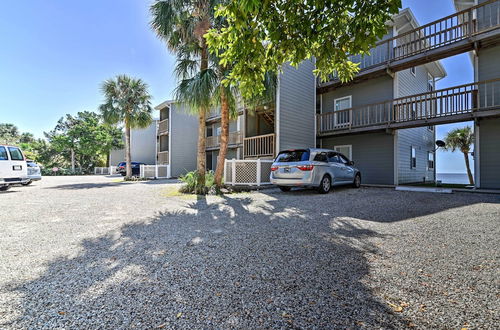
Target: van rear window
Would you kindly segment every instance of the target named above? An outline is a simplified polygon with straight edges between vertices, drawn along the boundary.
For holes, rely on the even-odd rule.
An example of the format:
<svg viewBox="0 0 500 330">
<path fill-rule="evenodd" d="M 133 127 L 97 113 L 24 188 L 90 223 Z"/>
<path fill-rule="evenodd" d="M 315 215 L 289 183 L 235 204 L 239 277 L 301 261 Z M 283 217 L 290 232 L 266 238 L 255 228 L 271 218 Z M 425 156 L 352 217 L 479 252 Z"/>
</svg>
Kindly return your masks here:
<svg viewBox="0 0 500 330">
<path fill-rule="evenodd" d="M 11 160 L 16 161 L 20 161 L 24 160 L 24 157 L 21 152 L 19 148 L 12 147 L 8 147 L 11 158 Z"/>
<path fill-rule="evenodd" d="M 280 153 L 277 157 L 275 161 L 278 162 L 294 162 L 305 161 L 309 161 L 310 155 L 309 151 L 307 150 L 295 150 L 291 151 L 284 151 Z"/>
<path fill-rule="evenodd" d="M 0 160 L 8 160 L 7 152 L 5 147 L 1 146 L 0 147 Z"/>
</svg>

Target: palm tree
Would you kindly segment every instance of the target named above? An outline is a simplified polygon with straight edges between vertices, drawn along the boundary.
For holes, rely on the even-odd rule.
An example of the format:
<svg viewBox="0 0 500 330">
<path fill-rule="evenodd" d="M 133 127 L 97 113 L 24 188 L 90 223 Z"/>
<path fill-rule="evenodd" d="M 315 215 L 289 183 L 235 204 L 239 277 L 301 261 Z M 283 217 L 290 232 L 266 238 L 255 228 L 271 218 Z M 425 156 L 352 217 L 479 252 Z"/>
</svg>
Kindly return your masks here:
<svg viewBox="0 0 500 330">
<path fill-rule="evenodd" d="M 148 86 L 140 79 L 135 79 L 125 75 L 120 75 L 115 78 L 104 81 L 101 88 L 105 98 L 105 103 L 98 107 L 106 123 L 111 124 L 123 123 L 125 128 L 125 150 L 126 172 L 126 177 L 132 177 L 130 145 L 130 133 L 132 128 L 146 128 L 151 124 L 152 120 L 151 96 L 148 92 Z"/>
<path fill-rule="evenodd" d="M 471 185 L 474 185 L 474 181 L 470 167 L 469 159 L 469 155 L 471 146 L 474 142 L 474 134 L 472 128 L 469 126 L 467 126 L 462 128 L 458 128 L 448 132 L 444 140 L 445 144 L 445 150 L 450 150 L 453 152 L 458 149 L 463 153 L 468 176 Z"/>
<path fill-rule="evenodd" d="M 192 74 L 190 78 L 184 77 L 177 88 L 176 96 L 177 101 L 188 104 L 191 108 L 196 110 L 199 124 L 198 131 L 197 168 L 199 181 L 197 186 L 205 187 L 206 149 L 206 114 L 210 105 L 211 95 L 203 94 L 211 87 L 206 84 L 213 78 L 209 72 L 209 56 L 208 47 L 204 36 L 211 27 L 213 22 L 214 8 L 219 1 L 215 0 L 156 0 L 151 7 L 152 20 L 151 25 L 157 36 L 165 41 L 169 50 L 177 54 L 178 59 L 188 54 L 191 60 L 188 71 L 196 68 L 197 74 Z"/>
</svg>

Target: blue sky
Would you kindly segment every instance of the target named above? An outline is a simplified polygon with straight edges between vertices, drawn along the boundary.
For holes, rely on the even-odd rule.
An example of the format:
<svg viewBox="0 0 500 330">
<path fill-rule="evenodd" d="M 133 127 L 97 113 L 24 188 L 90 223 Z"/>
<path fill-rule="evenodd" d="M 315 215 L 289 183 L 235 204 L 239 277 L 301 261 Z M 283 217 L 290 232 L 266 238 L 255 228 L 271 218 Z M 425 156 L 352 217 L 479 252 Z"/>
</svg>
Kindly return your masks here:
<svg viewBox="0 0 500 330">
<path fill-rule="evenodd" d="M 103 80 L 122 73 L 142 78 L 150 87 L 155 105 L 171 97 L 175 82 L 173 74 L 174 59 L 149 28 L 149 1 L 125 0 L 87 0 L 83 1 L 31 0 L 19 1 L 8 0 L 0 2 L 0 38 L 3 46 L 0 52 L 0 122 L 14 123 L 23 131 L 29 131 L 40 137 L 55 126 L 56 121 L 65 114 L 86 110 L 95 111 L 102 100 L 99 86 Z M 421 25 L 448 15 L 454 11 L 451 0 L 403 0 L 403 7 L 410 7 Z M 466 54 L 442 60 L 449 76 L 438 83 L 438 88 L 466 83 L 473 81 L 472 67 Z M 439 153 L 437 157 L 438 172 L 465 172 L 461 154 Z M 452 126 L 463 126 L 463 124 L 440 126 L 437 131 L 439 139 Z"/>
</svg>

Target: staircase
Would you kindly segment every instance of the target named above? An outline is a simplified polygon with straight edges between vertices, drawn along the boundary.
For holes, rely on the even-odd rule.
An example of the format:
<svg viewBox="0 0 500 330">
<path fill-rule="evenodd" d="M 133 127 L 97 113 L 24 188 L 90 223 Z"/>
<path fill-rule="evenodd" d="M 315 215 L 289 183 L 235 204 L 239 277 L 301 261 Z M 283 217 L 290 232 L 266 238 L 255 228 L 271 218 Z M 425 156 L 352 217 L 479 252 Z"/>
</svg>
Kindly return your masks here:
<svg viewBox="0 0 500 330">
<path fill-rule="evenodd" d="M 263 111 L 261 112 L 257 112 L 257 116 L 258 115 L 263 118 L 268 125 L 273 128 L 274 128 L 275 120 L 275 116 L 274 111 Z"/>
</svg>

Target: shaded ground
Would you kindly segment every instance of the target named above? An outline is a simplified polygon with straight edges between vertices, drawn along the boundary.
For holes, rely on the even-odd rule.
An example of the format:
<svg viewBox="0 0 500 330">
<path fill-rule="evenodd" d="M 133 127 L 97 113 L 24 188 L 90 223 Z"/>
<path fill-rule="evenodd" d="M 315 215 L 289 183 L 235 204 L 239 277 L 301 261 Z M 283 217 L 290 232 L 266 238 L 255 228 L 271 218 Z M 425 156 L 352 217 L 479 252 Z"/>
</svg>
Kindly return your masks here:
<svg viewBox="0 0 500 330">
<path fill-rule="evenodd" d="M 463 194 L 446 195 L 400 192 L 387 189 L 339 189 L 327 196 L 308 191 L 280 192 L 276 190 L 202 198 L 179 196 L 173 190 L 174 182 L 118 183 L 114 177 L 47 177 L 35 186 L 15 188 L 0 196 L 0 204 L 7 206 L 9 213 L 0 215 L 0 328 L 108 327 L 121 328 L 267 328 L 271 327 L 330 328 L 399 328 L 408 326 L 422 328 L 493 328 L 499 323 L 499 253 L 500 197 L 495 195 Z"/>
</svg>

